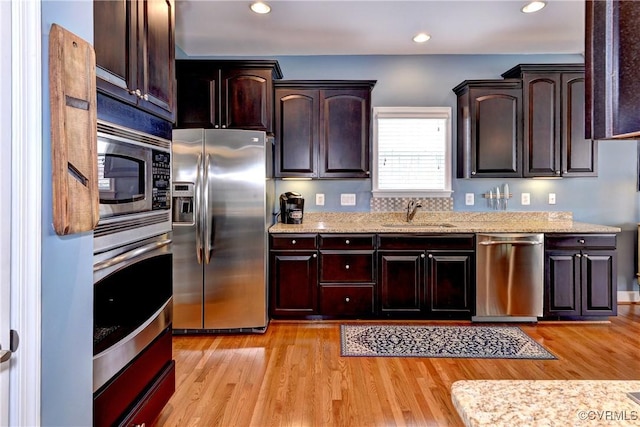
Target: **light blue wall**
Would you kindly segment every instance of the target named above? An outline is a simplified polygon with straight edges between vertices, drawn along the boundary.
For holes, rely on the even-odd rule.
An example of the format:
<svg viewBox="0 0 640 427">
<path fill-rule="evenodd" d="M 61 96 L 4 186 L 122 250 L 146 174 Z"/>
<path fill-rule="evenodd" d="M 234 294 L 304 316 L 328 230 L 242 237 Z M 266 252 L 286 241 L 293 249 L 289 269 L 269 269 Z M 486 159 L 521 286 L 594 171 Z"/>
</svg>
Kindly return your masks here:
<svg viewBox="0 0 640 427">
<path fill-rule="evenodd" d="M 91 232 L 61 237 L 57 236 L 52 226 L 51 152 L 48 65 L 49 32 L 52 23 L 56 23 L 89 42 L 93 43 L 93 6 L 90 0 L 69 1 L 42 1 L 42 26 L 43 148 L 43 174 L 42 191 L 43 195 L 42 230 L 42 361 L 41 418 L 43 426 L 92 426 L 93 286 L 92 258 L 93 252 L 93 241 Z"/>
<path fill-rule="evenodd" d="M 545 211 L 550 210 L 571 211 L 576 221 L 616 226 L 624 230 L 618 236 L 619 259 L 618 266 L 618 290 L 637 290 L 635 275 L 637 223 L 639 221 L 637 184 L 638 174 L 636 141 L 600 141 L 599 146 L 599 176 L 595 178 L 570 178 L 557 180 L 507 179 L 454 179 L 452 185 L 455 211 L 485 211 L 489 209 L 480 196 L 496 185 L 509 183 L 510 191 L 516 195 L 509 205 L 510 210 L 527 211 Z M 451 89 L 464 80 L 473 79 L 500 79 L 502 73 L 520 63 L 583 63 L 582 55 L 460 55 L 364 56 L 287 56 L 272 58 L 278 60 L 286 80 L 309 79 L 347 79 L 378 80 L 372 94 L 372 106 L 449 106 L 456 110 L 456 97 Z M 369 211 L 371 185 L 369 180 L 318 180 L 314 181 L 276 181 L 276 193 L 299 190 L 305 197 L 305 211 Z M 340 207 L 340 193 L 356 193 L 357 202 L 356 207 Z M 531 193 L 531 204 L 525 207 L 519 203 L 522 191 Z M 475 206 L 464 206 L 465 193 L 474 193 L 476 202 Z M 325 193 L 326 206 L 315 206 L 315 193 Z M 557 205 L 549 205 L 546 200 L 549 192 L 557 193 Z M 190 58 L 179 50 L 178 57 Z M 456 128 L 453 124 L 453 138 L 455 142 Z"/>
</svg>

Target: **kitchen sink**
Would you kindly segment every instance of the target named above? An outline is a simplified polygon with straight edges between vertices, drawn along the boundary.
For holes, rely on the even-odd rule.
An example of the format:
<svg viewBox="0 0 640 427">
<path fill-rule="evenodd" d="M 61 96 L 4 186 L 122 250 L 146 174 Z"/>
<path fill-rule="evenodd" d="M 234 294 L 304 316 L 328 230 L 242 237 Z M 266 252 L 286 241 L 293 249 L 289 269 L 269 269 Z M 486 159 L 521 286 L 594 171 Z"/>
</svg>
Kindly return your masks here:
<svg viewBox="0 0 640 427">
<path fill-rule="evenodd" d="M 457 226 L 447 223 L 423 223 L 417 222 L 415 223 L 392 223 L 382 224 L 383 227 L 388 228 L 452 228 Z"/>
</svg>

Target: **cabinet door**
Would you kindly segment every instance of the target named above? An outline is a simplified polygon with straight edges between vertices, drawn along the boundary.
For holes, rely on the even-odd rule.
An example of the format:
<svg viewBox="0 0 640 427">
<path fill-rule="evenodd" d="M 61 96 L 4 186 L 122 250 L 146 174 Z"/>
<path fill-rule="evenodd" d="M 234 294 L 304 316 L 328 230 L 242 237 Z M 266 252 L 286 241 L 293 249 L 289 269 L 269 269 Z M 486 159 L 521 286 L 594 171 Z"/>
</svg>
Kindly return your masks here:
<svg viewBox="0 0 640 427">
<path fill-rule="evenodd" d="M 521 165 L 522 135 L 521 124 L 521 89 L 479 88 L 471 88 L 470 93 L 471 100 L 470 113 L 471 126 L 470 133 L 471 166 L 472 165 L 471 177 L 518 177 L 522 176 Z"/>
<path fill-rule="evenodd" d="M 600 139 L 627 137 L 635 139 L 640 135 L 640 115 L 637 110 L 640 103 L 640 45 L 638 41 L 638 28 L 637 24 L 640 20 L 640 2 L 635 1 L 599 0 L 586 0 L 586 35 L 585 60 L 587 83 L 587 110 L 589 114 L 586 126 L 586 136 L 595 140 Z"/>
<path fill-rule="evenodd" d="M 547 251 L 545 265 L 545 316 L 580 316 L 581 294 L 580 284 L 581 268 L 581 264 L 579 254 L 574 251 Z"/>
<path fill-rule="evenodd" d="M 597 176 L 597 141 L 585 138 L 585 81 L 583 73 L 562 73 L 561 77 L 562 99 L 561 111 L 563 124 L 562 147 L 562 176 Z"/>
<path fill-rule="evenodd" d="M 316 314 L 317 310 L 317 269 L 318 265 L 316 251 L 301 251 L 299 252 L 272 252 L 270 256 L 270 313 L 275 316 L 295 316 Z"/>
<path fill-rule="evenodd" d="M 227 70 L 223 69 L 221 73 L 220 104 L 220 126 L 224 128 L 258 130 L 273 133 L 273 118 L 272 113 L 273 97 L 272 70 L 247 69 Z"/>
<path fill-rule="evenodd" d="M 200 73 L 189 70 L 182 71 L 179 68 L 177 82 L 177 103 L 176 128 L 216 128 L 217 124 L 218 101 L 218 88 L 219 74 L 218 70 L 205 71 Z M 177 67 L 182 67 L 179 63 Z"/>
<path fill-rule="evenodd" d="M 395 314 L 420 314 L 423 306 L 423 295 L 424 276 L 423 267 L 424 251 L 402 252 L 388 252 L 380 251 L 379 256 L 379 278 L 378 282 L 380 307 L 380 314 L 388 316 Z"/>
<path fill-rule="evenodd" d="M 137 66 L 137 11 L 136 4 L 126 0 L 115 0 L 111 1 L 97 1 L 93 2 L 94 12 L 94 47 L 96 58 L 96 73 L 97 79 L 96 83 L 99 90 L 126 102 L 133 104 L 137 104 L 138 98 L 135 94 L 138 73 Z"/>
<path fill-rule="evenodd" d="M 524 169 L 523 173 L 525 177 L 538 176 L 559 176 L 561 172 L 561 116 L 560 112 L 561 98 L 561 84 L 560 73 L 532 74 L 528 73 L 523 77 L 524 130 Z"/>
<path fill-rule="evenodd" d="M 370 112 L 370 89 L 332 89 L 330 90 L 321 90 L 320 111 L 320 122 L 322 126 L 320 130 L 319 177 L 324 178 L 355 178 L 359 177 L 364 178 L 369 177 L 369 134 Z"/>
<path fill-rule="evenodd" d="M 276 120 L 275 177 L 317 177 L 317 166 L 318 146 L 319 90 L 291 89 L 275 89 L 276 105 L 275 112 Z"/>
<path fill-rule="evenodd" d="M 475 299 L 472 290 L 472 280 L 474 276 L 473 261 L 474 257 L 473 252 L 451 252 L 429 251 L 427 257 L 427 287 L 426 296 L 428 309 L 432 316 L 439 318 L 443 316 L 460 317 L 470 318 L 473 313 Z"/>
<path fill-rule="evenodd" d="M 617 293 L 616 276 L 617 272 L 615 251 L 587 250 L 582 255 L 581 271 L 582 277 L 582 315 L 615 315 L 617 311 Z"/>
<path fill-rule="evenodd" d="M 172 122 L 174 121 L 174 93 L 175 69 L 174 60 L 175 54 L 174 31 L 175 12 L 173 0 L 148 0 L 138 2 L 139 28 L 145 29 L 139 34 L 139 50 L 138 85 L 143 94 L 140 100 L 140 106 Z"/>
</svg>

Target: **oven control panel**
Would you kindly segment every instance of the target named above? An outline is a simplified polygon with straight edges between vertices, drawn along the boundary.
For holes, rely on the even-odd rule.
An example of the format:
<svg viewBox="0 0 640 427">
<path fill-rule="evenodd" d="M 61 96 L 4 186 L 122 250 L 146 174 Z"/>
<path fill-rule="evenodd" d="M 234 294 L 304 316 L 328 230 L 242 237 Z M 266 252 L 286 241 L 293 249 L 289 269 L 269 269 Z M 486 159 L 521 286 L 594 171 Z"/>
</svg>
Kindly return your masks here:
<svg viewBox="0 0 640 427">
<path fill-rule="evenodd" d="M 153 149 L 152 156 L 152 209 L 155 210 L 170 209 L 171 205 L 170 188 L 171 170 L 170 157 L 170 153 Z"/>
</svg>

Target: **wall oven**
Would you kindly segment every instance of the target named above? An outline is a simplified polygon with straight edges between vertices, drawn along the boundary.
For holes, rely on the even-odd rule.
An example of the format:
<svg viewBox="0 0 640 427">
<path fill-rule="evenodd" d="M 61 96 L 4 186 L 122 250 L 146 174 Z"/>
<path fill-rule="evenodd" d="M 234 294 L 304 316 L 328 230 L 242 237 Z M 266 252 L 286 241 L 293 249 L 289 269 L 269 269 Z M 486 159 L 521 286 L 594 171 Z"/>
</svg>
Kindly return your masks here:
<svg viewBox="0 0 640 427">
<path fill-rule="evenodd" d="M 101 252 L 119 246 L 171 231 L 171 220 L 170 216 L 171 200 L 170 194 L 171 170 L 170 160 L 171 152 L 171 141 L 160 137 L 120 126 L 103 120 L 98 120 L 97 152 L 99 203 L 100 220 L 94 232 L 94 252 Z"/>
<path fill-rule="evenodd" d="M 140 400 L 140 396 L 149 393 L 149 384 L 162 383 L 167 391 L 173 392 L 173 376 L 168 382 L 158 379 L 173 373 L 171 337 L 172 301 L 172 259 L 170 234 L 167 233 L 94 255 L 94 317 L 93 370 L 94 416 L 96 426 L 113 425 L 130 410 L 131 403 Z"/>
</svg>

